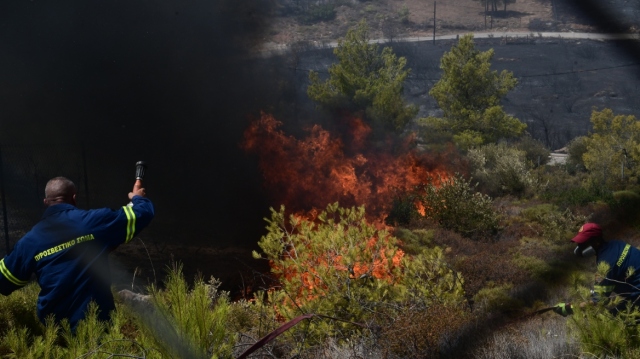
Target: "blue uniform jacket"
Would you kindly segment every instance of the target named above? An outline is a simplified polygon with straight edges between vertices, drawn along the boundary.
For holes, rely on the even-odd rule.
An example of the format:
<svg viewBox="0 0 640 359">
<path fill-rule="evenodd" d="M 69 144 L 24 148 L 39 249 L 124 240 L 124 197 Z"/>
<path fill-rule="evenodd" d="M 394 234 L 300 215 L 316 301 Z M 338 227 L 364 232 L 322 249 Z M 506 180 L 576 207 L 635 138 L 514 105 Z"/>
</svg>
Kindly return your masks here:
<svg viewBox="0 0 640 359">
<path fill-rule="evenodd" d="M 602 247 L 598 249 L 597 256 L 597 263 L 605 262 L 609 265 L 610 269 L 605 278 L 597 279 L 594 288 L 594 300 L 599 300 L 607 298 L 613 292 L 623 297 L 627 300 L 637 305 L 640 305 L 638 299 L 640 296 L 640 250 L 630 245 L 618 240 L 608 241 L 603 243 Z M 631 276 L 627 277 L 629 267 L 633 268 L 634 272 Z"/>
<path fill-rule="evenodd" d="M 128 242 L 150 223 L 154 215 L 154 207 L 149 199 L 139 196 L 134 196 L 131 207 L 126 206 L 116 210 L 107 209 L 83 210 L 69 204 L 56 204 L 46 209 L 41 220 L 22 238 L 17 242 L 12 252 L 0 260 L 0 294 L 8 295 L 27 284 L 34 272 L 41 290 L 38 297 L 37 314 L 42 322 L 52 313 L 58 323 L 62 318 L 68 318 L 73 329 L 84 316 L 89 303 L 95 300 L 100 310 L 99 317 L 104 320 L 108 319 L 111 311 L 115 309 L 112 293 L 108 254 L 120 244 Z"/>
</svg>

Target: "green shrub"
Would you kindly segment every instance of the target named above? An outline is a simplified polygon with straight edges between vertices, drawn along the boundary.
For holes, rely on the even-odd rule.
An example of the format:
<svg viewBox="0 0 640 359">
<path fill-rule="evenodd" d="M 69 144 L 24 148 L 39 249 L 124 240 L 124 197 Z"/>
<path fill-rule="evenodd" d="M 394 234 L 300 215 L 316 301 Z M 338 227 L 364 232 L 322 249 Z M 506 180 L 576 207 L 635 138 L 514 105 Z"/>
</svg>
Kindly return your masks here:
<svg viewBox="0 0 640 359">
<path fill-rule="evenodd" d="M 419 254 L 412 256 L 405 255 L 397 246 L 397 239 L 384 230 L 379 230 L 366 222 L 364 207 L 342 208 L 335 202 L 321 212 L 314 221 L 293 216 L 286 217 L 284 207 L 277 211 L 272 209 L 267 228 L 268 234 L 262 237 L 258 244 L 271 264 L 272 272 L 279 280 L 281 286 L 268 293 L 267 301 L 276 308 L 279 317 L 287 320 L 304 313 L 322 314 L 337 318 L 342 321 L 319 320 L 310 322 L 303 329 L 295 328 L 292 335 L 304 330 L 307 345 L 320 344 L 329 337 L 344 340 L 363 334 L 363 328 L 352 323 L 369 323 L 398 316 L 408 306 L 427 308 L 436 303 L 456 305 L 463 302 L 462 279 L 445 264 L 442 250 L 438 247 L 422 250 Z M 254 253 L 254 257 L 261 258 L 260 254 Z"/>
<path fill-rule="evenodd" d="M 66 319 L 58 325 L 49 317 L 45 326 L 35 319 L 35 305 L 38 289 L 37 284 L 30 284 L 22 290 L 0 299 L 1 316 L 5 321 L 4 332 L 0 341 L 0 355 L 11 358 L 68 358 L 91 357 L 132 357 L 161 358 L 174 357 L 209 358 L 230 357 L 236 338 L 228 326 L 231 305 L 227 293 L 218 291 L 219 282 L 212 280 L 209 284 L 197 279 L 192 289 L 188 289 L 179 266 L 168 274 L 164 290 L 153 289 L 153 303 L 140 304 L 132 309 L 116 302 L 117 309 L 112 313 L 110 322 L 102 322 L 97 318 L 98 308 L 94 303 L 90 305 L 85 319 L 79 322 L 73 335 Z"/>
<path fill-rule="evenodd" d="M 617 315 L 613 315 L 603 303 L 598 303 L 597 305 L 587 306 L 583 308 L 576 307 L 568 323 L 571 334 L 577 337 L 582 352 L 589 353 L 594 357 L 637 358 L 640 351 L 640 328 L 636 323 L 640 315 L 638 308 L 628 307 Z"/>
<path fill-rule="evenodd" d="M 335 5 L 332 3 L 325 3 L 315 5 L 317 4 L 310 5 L 301 17 L 301 22 L 306 24 L 310 24 L 318 22 L 326 21 L 330 21 L 336 18 L 336 14 Z"/>
<path fill-rule="evenodd" d="M 405 5 L 399 10 L 397 14 L 399 19 L 402 24 L 408 24 L 409 22 L 410 11 L 408 7 Z"/>
<path fill-rule="evenodd" d="M 536 167 L 547 164 L 549 161 L 550 151 L 539 141 L 535 139 L 530 136 L 524 136 L 516 142 L 511 145 L 519 150 L 524 151 L 526 161 L 534 167 Z"/>
<path fill-rule="evenodd" d="M 538 196 L 541 200 L 548 201 L 564 208 L 571 207 L 576 208 L 599 202 L 610 204 L 614 202 L 613 193 L 611 189 L 601 184 L 590 180 L 587 174 L 579 172 L 574 175 L 569 174 L 563 166 L 546 166 L 537 170 L 537 175 L 539 183 L 544 183 L 539 187 Z"/>
<path fill-rule="evenodd" d="M 638 210 L 640 207 L 640 193 L 630 190 L 613 192 L 612 194 L 615 201 L 611 205 L 613 211 L 616 217 L 623 222 L 633 225 L 637 224 L 640 212 Z"/>
<path fill-rule="evenodd" d="M 573 294 L 574 303 L 590 303 L 590 305 L 573 305 L 574 313 L 568 322 L 570 332 L 577 337 L 582 351 L 589 353 L 595 357 L 636 358 L 640 351 L 640 328 L 637 324 L 640 319 L 640 311 L 630 303 L 624 302 L 622 297 L 615 294 L 605 299 L 593 304 L 591 300 L 591 289 L 579 283 L 575 288 Z M 611 268 L 606 262 L 600 262 L 597 266 L 597 277 L 604 278 Z"/>
<path fill-rule="evenodd" d="M 405 253 L 412 255 L 419 254 L 424 249 L 433 246 L 434 232 L 433 230 L 418 229 L 412 230 L 401 228 L 396 228 L 393 233 L 400 241 L 399 245 Z"/>
<path fill-rule="evenodd" d="M 636 324 L 640 317 L 640 311 L 636 308 L 628 305 L 614 315 L 611 308 L 621 304 L 620 297 L 614 297 L 609 300 L 599 302 L 594 305 L 581 306 L 574 306 L 574 312 L 568 323 L 571 334 L 577 337 L 582 351 L 600 358 L 608 357 L 621 358 L 635 358 L 640 349 L 640 327 Z M 577 289 L 578 302 L 582 301 L 589 302 L 589 289 L 584 286 Z M 604 266 L 598 266 L 598 274 L 607 273 L 608 268 Z"/>
<path fill-rule="evenodd" d="M 164 355 L 171 357 L 184 357 L 186 353 L 195 357 L 230 357 L 236 339 L 235 334 L 230 332 L 227 324 L 230 320 L 231 306 L 227 292 L 217 291 L 221 282 L 211 279 L 207 284 L 200 278 L 196 278 L 193 288 L 189 289 L 183 276 L 181 266 L 176 266 L 169 273 L 165 281 L 165 288 L 161 290 L 152 287 L 152 297 L 155 308 L 138 318 L 142 322 L 141 329 L 152 339 L 153 347 L 157 348 Z"/>
<path fill-rule="evenodd" d="M 492 207 L 492 200 L 489 196 L 476 192 L 470 181 L 465 180 L 461 175 L 457 174 L 449 178 L 431 179 L 427 183 L 417 188 L 417 199 L 422 205 L 424 209 L 424 217 L 435 222 L 443 228 L 455 231 L 467 237 L 477 239 L 490 237 L 497 232 L 499 221 L 499 215 Z"/>
<path fill-rule="evenodd" d="M 20 290 L 15 292 L 8 296 L 4 296 L 0 297 L 0 337 L 2 337 L 10 330 L 22 330 L 23 326 L 30 333 L 34 335 L 38 335 L 42 334 L 42 327 L 36 313 L 36 306 L 37 298 L 40 288 L 35 282 L 31 282 Z"/>
<path fill-rule="evenodd" d="M 568 157 L 567 156 L 566 169 L 570 174 L 574 174 L 578 172 L 586 172 L 586 167 L 583 158 L 584 154 L 588 151 L 586 137 L 582 136 L 581 137 L 577 137 L 572 140 L 567 147 Z"/>
<path fill-rule="evenodd" d="M 492 285 L 492 283 L 487 283 L 487 285 L 477 293 L 474 297 L 475 308 L 479 309 L 485 312 L 491 312 L 498 311 L 503 313 L 508 312 L 516 311 L 516 309 L 522 307 L 522 302 L 514 298 L 510 293 L 514 287 L 510 284 L 496 285 Z"/>
<path fill-rule="evenodd" d="M 464 285 L 465 292 L 471 304 L 475 306 L 474 299 L 475 295 L 487 287 L 488 283 L 498 287 L 508 285 L 516 288 L 522 285 L 531 283 L 531 274 L 526 272 L 525 269 L 514 264 L 513 259 L 513 252 L 518 242 L 497 242 L 487 243 L 472 241 L 460 243 L 466 246 L 465 251 L 469 253 L 468 255 L 459 254 L 459 250 L 452 248 L 452 257 L 456 258 L 452 266 L 456 271 L 460 272 L 465 280 Z"/>
<path fill-rule="evenodd" d="M 526 221 L 538 224 L 541 229 L 540 236 L 552 243 L 561 243 L 573 237 L 580 225 L 586 222 L 586 217 L 574 214 L 568 209 L 561 211 L 556 205 L 546 203 L 537 205 L 522 210 L 521 215 Z"/>
<path fill-rule="evenodd" d="M 497 196 L 508 194 L 522 196 L 526 190 L 535 188 L 538 184 L 536 178 L 531 174 L 530 170 L 532 166 L 531 162 L 527 160 L 525 151 L 510 146 L 504 143 L 498 144 L 489 144 L 473 149 L 469 150 L 467 156 L 471 164 L 473 177 L 479 182 L 479 187 L 482 192 L 490 195 Z"/>
</svg>

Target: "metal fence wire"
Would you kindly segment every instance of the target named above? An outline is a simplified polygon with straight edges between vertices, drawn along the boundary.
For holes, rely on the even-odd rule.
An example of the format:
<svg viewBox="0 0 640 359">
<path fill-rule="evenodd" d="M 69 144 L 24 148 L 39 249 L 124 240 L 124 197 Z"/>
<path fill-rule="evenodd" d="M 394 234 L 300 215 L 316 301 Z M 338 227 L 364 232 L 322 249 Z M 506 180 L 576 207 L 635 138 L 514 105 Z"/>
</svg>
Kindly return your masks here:
<svg viewBox="0 0 640 359">
<path fill-rule="evenodd" d="M 0 252 L 9 253 L 17 241 L 36 224 L 41 217 L 44 210 L 43 198 L 45 185 L 49 179 L 58 176 L 67 177 L 75 183 L 79 194 L 78 199 L 78 206 L 88 207 L 88 181 L 86 163 L 86 153 L 82 145 L 77 145 L 0 145 L 0 195 L 2 215 L 1 219 L 2 229 L 0 233 L 1 239 Z"/>
</svg>

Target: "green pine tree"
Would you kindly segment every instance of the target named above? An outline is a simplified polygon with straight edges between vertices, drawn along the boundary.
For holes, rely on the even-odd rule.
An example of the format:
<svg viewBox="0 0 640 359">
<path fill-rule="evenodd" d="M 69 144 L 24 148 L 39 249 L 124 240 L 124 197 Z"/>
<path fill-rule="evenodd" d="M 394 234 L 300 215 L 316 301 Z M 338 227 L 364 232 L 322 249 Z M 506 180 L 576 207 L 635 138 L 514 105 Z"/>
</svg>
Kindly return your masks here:
<svg viewBox="0 0 640 359">
<path fill-rule="evenodd" d="M 443 118 L 429 118 L 422 120 L 430 127 L 448 133 L 458 146 L 465 149 L 478 146 L 482 144 L 495 142 L 504 138 L 515 138 L 522 134 L 526 125 L 516 118 L 506 114 L 500 103 L 501 99 L 518 84 L 512 73 L 505 70 L 500 73 L 491 70 L 491 60 L 494 54 L 493 50 L 482 52 L 475 48 L 472 34 L 461 37 L 457 45 L 452 47 L 451 51 L 444 54 L 441 60 L 442 77 L 429 92 L 436 100 L 443 113 Z"/>
<path fill-rule="evenodd" d="M 403 97 L 403 84 L 410 70 L 405 68 L 407 60 L 403 57 L 398 58 L 388 46 L 380 52 L 377 45 L 369 43 L 369 28 L 365 20 L 349 30 L 345 38 L 340 40 L 334 52 L 338 59 L 338 63 L 331 66 L 329 70 L 330 77 L 322 82 L 318 73 L 311 70 L 309 77 L 311 82 L 307 92 L 310 98 L 329 110 L 335 110 L 346 109 L 363 112 L 367 121 L 400 131 L 417 113 L 417 108 L 412 105 L 407 105 Z"/>
</svg>

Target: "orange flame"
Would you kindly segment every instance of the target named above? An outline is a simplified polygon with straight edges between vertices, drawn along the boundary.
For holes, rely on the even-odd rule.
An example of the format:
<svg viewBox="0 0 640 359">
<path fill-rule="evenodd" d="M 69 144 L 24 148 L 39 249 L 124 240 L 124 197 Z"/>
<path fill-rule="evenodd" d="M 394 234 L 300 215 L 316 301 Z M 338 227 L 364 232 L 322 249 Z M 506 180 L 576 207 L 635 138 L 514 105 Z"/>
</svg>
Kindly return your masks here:
<svg viewBox="0 0 640 359">
<path fill-rule="evenodd" d="M 306 138 L 299 140 L 286 134 L 278 128 L 283 124 L 270 115 L 262 113 L 260 118 L 254 121 L 245 132 L 242 146 L 245 151 L 256 154 L 259 159 L 259 168 L 264 175 L 265 187 L 275 200 L 294 212 L 323 208 L 330 203 L 337 202 L 346 207 L 351 206 L 365 205 L 369 220 L 380 224 L 391 208 L 394 196 L 410 190 L 415 186 L 426 181 L 431 176 L 447 177 L 444 167 L 434 159 L 410 149 L 414 139 L 410 137 L 403 143 L 397 146 L 394 154 L 372 145 L 367 139 L 372 129 L 358 118 L 347 119 L 351 130 L 348 150 L 340 138 L 333 136 L 319 125 L 314 125 Z"/>
<path fill-rule="evenodd" d="M 307 220 L 315 220 L 319 209 L 324 209 L 330 203 L 339 202 L 342 207 L 365 205 L 367 220 L 379 227 L 384 227 L 384 218 L 389 212 L 395 196 L 411 190 L 417 185 L 427 182 L 430 178 L 448 178 L 442 162 L 411 149 L 414 139 L 411 135 L 400 145 L 387 140 L 388 147 L 394 147 L 394 151 L 390 152 L 370 140 L 371 128 L 359 118 L 346 118 L 349 132 L 344 138 L 346 145 L 340 137 L 332 136 L 330 132 L 317 125 L 308 130 L 308 137 L 300 139 L 287 135 L 280 128 L 283 124 L 268 114 L 262 113 L 244 133 L 244 140 L 241 145 L 246 152 L 256 154 L 259 160 L 259 167 L 264 176 L 265 187 L 276 202 L 284 204 L 288 210 Z M 271 267 L 280 271 L 285 279 L 298 278 L 304 283 L 293 300 L 297 302 L 316 299 L 323 288 L 323 283 L 319 278 L 317 268 L 333 267 L 340 271 L 348 271 L 349 277 L 354 279 L 366 276 L 391 282 L 398 279 L 393 277 L 393 269 L 400 267 L 404 253 L 400 248 L 388 253 L 376 246 L 377 241 L 387 241 L 390 239 L 373 237 L 369 240 L 366 247 L 377 254 L 373 262 L 344 263 L 340 254 L 311 259 L 311 263 L 305 263 L 305 272 L 299 274 L 295 267 L 276 268 L 273 262 Z M 282 256 L 296 259 L 296 252 L 288 248 Z M 423 216 L 426 208 L 417 202 L 417 209 Z"/>
</svg>

